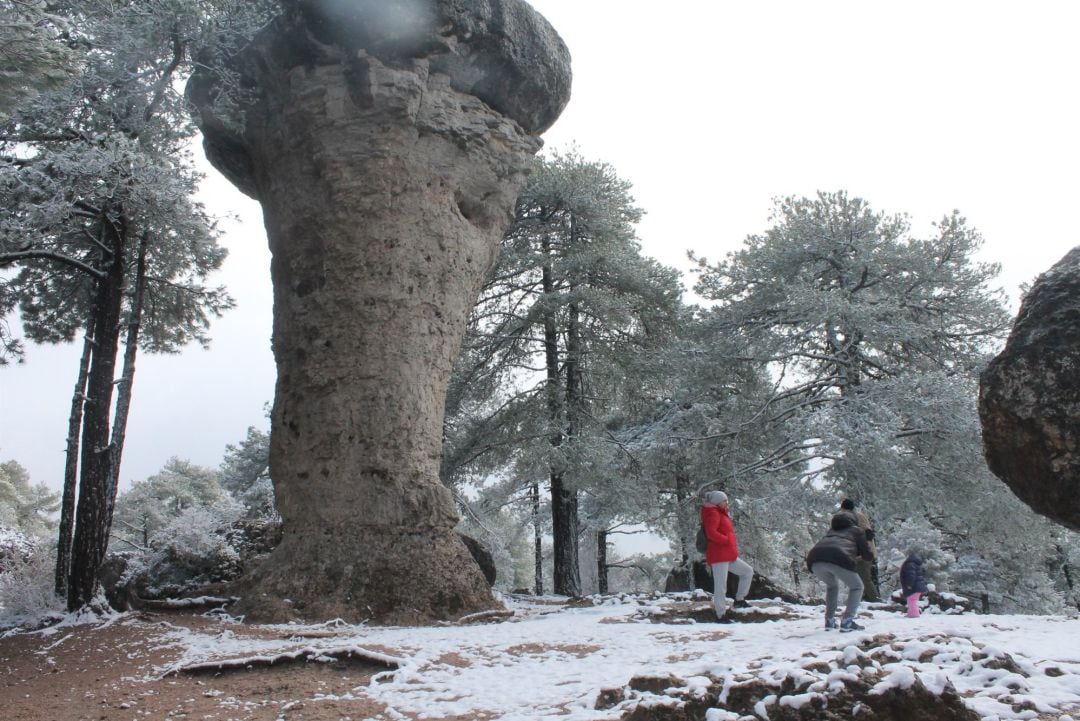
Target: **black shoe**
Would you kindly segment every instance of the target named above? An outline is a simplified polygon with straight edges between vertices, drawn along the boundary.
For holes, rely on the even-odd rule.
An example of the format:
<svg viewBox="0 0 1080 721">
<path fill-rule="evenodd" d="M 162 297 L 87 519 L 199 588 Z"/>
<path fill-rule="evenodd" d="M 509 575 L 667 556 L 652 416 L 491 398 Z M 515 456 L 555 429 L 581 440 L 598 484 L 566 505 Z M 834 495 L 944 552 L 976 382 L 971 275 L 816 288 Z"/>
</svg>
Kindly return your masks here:
<svg viewBox="0 0 1080 721">
<path fill-rule="evenodd" d="M 738 599 L 734 601 L 733 606 L 735 608 L 750 608 L 752 607 L 750 603 L 744 599 Z"/>
<path fill-rule="evenodd" d="M 726 612 L 725 614 L 717 619 L 717 622 L 723 624 L 731 624 L 735 622 L 735 620 L 730 612 Z"/>
<path fill-rule="evenodd" d="M 835 630 L 839 627 L 835 618 L 825 620 L 825 630 Z"/>
<path fill-rule="evenodd" d="M 865 627 L 856 623 L 853 619 L 845 619 L 841 621 L 840 628 L 840 632 L 848 632 L 865 630 Z"/>
</svg>

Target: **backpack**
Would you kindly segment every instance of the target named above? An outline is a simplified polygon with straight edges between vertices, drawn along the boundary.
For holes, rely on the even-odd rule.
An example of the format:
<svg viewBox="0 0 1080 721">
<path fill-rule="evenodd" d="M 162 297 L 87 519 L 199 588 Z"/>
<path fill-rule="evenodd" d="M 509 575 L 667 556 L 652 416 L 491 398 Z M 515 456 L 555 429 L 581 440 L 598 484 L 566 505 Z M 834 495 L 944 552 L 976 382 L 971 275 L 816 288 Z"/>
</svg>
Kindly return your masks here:
<svg viewBox="0 0 1080 721">
<path fill-rule="evenodd" d="M 699 525 L 695 540 L 695 546 L 698 552 L 703 554 L 706 552 L 708 540 L 703 525 Z"/>
</svg>

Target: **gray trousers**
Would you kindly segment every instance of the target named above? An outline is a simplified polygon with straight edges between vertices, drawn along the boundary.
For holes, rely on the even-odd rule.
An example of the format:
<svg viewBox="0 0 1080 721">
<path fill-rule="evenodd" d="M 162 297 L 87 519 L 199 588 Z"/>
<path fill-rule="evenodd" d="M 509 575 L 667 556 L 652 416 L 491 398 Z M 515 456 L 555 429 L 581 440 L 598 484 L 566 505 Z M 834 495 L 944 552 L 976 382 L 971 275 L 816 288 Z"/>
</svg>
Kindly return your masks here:
<svg viewBox="0 0 1080 721">
<path fill-rule="evenodd" d="M 711 564 L 710 568 L 714 579 L 714 590 L 713 595 L 714 609 L 718 618 L 722 617 L 726 611 L 726 598 L 727 578 L 729 571 L 739 578 L 735 599 L 740 600 L 744 599 L 749 591 L 754 572 L 751 565 L 737 557 L 734 561 Z"/>
<path fill-rule="evenodd" d="M 826 562 L 816 562 L 811 568 L 812 573 L 826 584 L 826 604 L 825 617 L 826 621 L 833 619 L 838 606 L 839 586 L 841 582 L 848 587 L 848 594 L 843 619 L 854 619 L 861 601 L 864 588 L 862 580 L 857 572 Z"/>
</svg>

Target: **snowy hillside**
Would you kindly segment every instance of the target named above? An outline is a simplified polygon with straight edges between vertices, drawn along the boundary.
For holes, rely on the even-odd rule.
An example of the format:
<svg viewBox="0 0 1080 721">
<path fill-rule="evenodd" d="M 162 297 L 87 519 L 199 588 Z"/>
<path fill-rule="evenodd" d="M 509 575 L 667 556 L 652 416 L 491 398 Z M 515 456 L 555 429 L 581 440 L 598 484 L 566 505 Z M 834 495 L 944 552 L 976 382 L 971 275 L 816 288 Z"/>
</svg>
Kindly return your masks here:
<svg viewBox="0 0 1080 721">
<path fill-rule="evenodd" d="M 821 608 L 758 600 L 741 612 L 741 622 L 724 626 L 709 621 L 708 598 L 701 593 L 645 597 L 618 596 L 571 601 L 559 598 L 505 598 L 508 612 L 475 619 L 474 623 L 418 628 L 351 626 L 331 623 L 318 626 L 249 626 L 228 617 L 193 628 L 166 622 L 159 646 L 170 650 L 168 662 L 147 668 L 143 682 L 211 668 L 216 672 L 203 676 L 204 696 L 226 705 L 235 700 L 223 689 L 230 674 L 219 669 L 303 659 L 367 658 L 379 667 L 365 681 L 345 692 L 321 693 L 314 689 L 292 701 L 277 702 L 278 718 L 311 718 L 289 715 L 289 710 L 362 699 L 381 721 L 401 719 L 535 719 L 704 718 L 709 720 L 854 718 L 870 708 L 867 718 L 915 718 L 872 713 L 876 703 L 905 704 L 920 696 L 946 694 L 962 715 L 943 715 L 946 711 L 923 711 L 919 718 L 1080 719 L 1080 618 L 927 614 L 912 620 L 885 606 L 870 607 L 859 617 L 867 630 L 848 634 L 823 629 Z M 43 632 L 61 637 L 71 629 L 63 624 Z M 136 617 L 124 614 L 110 623 L 134 622 Z"/>
</svg>

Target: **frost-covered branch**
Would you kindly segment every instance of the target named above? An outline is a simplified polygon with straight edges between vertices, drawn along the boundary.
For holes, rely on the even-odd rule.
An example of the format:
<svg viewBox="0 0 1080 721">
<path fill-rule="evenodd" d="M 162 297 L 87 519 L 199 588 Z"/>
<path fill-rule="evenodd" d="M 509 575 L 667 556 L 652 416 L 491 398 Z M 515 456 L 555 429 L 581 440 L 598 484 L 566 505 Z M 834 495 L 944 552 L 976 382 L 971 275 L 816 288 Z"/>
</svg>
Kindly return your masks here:
<svg viewBox="0 0 1080 721">
<path fill-rule="evenodd" d="M 0 267 L 4 267 L 27 260 L 36 259 L 48 260 L 74 268 L 95 278 L 100 279 L 106 277 L 104 272 L 84 262 L 53 250 L 41 249 L 29 249 L 25 250 L 0 253 Z"/>
</svg>

